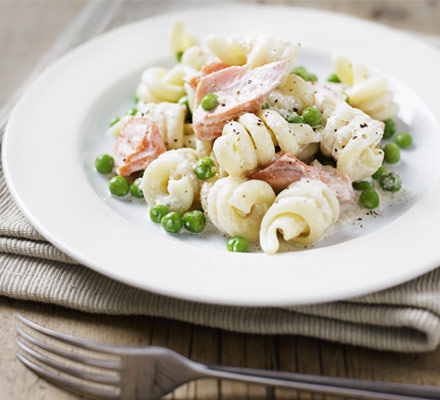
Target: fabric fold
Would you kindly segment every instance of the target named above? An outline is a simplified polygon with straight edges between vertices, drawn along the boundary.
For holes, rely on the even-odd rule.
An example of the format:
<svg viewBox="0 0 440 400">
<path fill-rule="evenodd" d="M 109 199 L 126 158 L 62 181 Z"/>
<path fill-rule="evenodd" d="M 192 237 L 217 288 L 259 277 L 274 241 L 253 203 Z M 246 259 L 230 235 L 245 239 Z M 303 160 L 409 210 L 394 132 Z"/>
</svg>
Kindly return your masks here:
<svg viewBox="0 0 440 400">
<path fill-rule="evenodd" d="M 211 327 L 253 334 L 294 334 L 308 336 L 355 345 L 361 345 L 376 349 L 406 352 L 422 352 L 434 349 L 440 341 L 440 324 L 439 305 L 428 307 L 419 301 L 417 294 L 407 289 L 407 284 L 375 294 L 376 299 L 360 299 L 319 305 L 283 308 L 279 307 L 238 307 L 206 304 L 171 298 L 134 288 L 105 277 L 85 267 L 46 259 L 2 253 L 0 257 L 0 295 L 21 299 L 55 304 L 87 312 L 110 314 L 144 315 L 173 319 Z M 433 290 L 431 276 L 439 271 L 435 271 L 409 283 L 410 286 L 418 286 L 422 289 Z M 387 303 L 381 299 L 394 296 L 394 300 Z M 405 293 L 399 297 L 395 293 Z"/>
<path fill-rule="evenodd" d="M 432 350 L 440 343 L 440 269 L 435 270 L 412 281 L 387 290 L 343 301 L 317 305 L 294 307 L 239 307 L 205 304 L 171 298 L 134 288 L 105 277 L 78 263 L 46 241 L 22 214 L 12 199 L 5 182 L 3 171 L 0 166 L 0 295 L 20 299 L 49 303 L 93 313 L 143 315 L 173 319 L 211 327 L 253 334 L 297 334 L 377 349 L 407 352 L 423 352 Z M 155 2 L 148 11 L 143 5 L 123 6 L 123 2 L 116 2 L 111 6 L 91 1 L 40 62 L 40 69 L 74 46 L 104 30 L 141 17 L 143 12 L 150 16 L 167 10 L 164 2 Z M 11 107 L 12 102 L 3 107 L 0 113 L 0 122 L 5 120 L 6 113 Z M 32 78 L 40 71 L 34 71 Z M 181 7 L 187 7 L 186 1 Z M 0 140 L 2 134 L 0 125 Z"/>
</svg>

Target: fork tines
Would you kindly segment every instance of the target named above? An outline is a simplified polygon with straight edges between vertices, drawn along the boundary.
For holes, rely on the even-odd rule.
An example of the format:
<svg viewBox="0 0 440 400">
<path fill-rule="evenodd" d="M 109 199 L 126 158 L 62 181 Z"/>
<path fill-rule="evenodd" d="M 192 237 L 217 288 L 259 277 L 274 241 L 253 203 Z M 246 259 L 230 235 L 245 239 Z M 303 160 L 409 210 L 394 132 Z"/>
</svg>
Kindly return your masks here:
<svg viewBox="0 0 440 400">
<path fill-rule="evenodd" d="M 120 392 L 118 388 L 120 383 L 120 376 L 117 372 L 121 369 L 121 362 L 117 360 L 101 359 L 73 353 L 62 348 L 42 341 L 17 327 L 18 337 L 16 341 L 21 351 L 16 353 L 17 358 L 27 367 L 40 376 L 66 389 L 79 393 L 101 398 L 120 399 Z M 47 329 L 27 319 L 21 315 L 16 316 L 22 323 L 46 337 L 57 340 L 76 347 L 115 356 L 118 352 L 118 348 L 101 343 L 77 338 Z M 41 350 L 47 351 L 68 361 L 72 361 L 86 366 L 103 369 L 114 372 L 114 374 L 90 372 L 80 368 L 67 365 L 42 353 Z M 69 376 L 66 376 L 53 372 L 49 367 Z M 94 386 L 92 382 L 102 385 L 107 388 Z M 28 346 L 26 342 L 31 343 L 33 347 Z M 68 377 L 77 378 L 76 380 Z"/>
</svg>

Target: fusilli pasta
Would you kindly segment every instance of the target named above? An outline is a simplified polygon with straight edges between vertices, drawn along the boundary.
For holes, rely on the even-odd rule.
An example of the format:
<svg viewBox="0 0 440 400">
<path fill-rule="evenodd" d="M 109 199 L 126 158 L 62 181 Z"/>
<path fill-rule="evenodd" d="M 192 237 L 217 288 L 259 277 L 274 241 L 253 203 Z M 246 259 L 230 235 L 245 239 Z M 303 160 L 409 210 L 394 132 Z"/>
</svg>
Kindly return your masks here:
<svg viewBox="0 0 440 400">
<path fill-rule="evenodd" d="M 200 182 L 193 170 L 197 159 L 197 154 L 195 150 L 191 149 L 181 149 L 177 150 L 170 150 L 160 156 L 149 165 L 145 171 L 143 178 L 142 187 L 145 199 L 149 206 L 161 205 L 165 205 L 170 211 L 174 211 L 182 214 L 198 203 L 199 199 Z"/>
<path fill-rule="evenodd" d="M 171 34 L 170 43 L 171 50 L 174 55 L 176 55 L 181 52 L 185 52 L 189 48 L 193 46 L 198 45 L 198 40 L 187 31 L 183 22 L 181 21 L 176 21 L 173 26 L 173 29 Z"/>
<path fill-rule="evenodd" d="M 238 235 L 250 240 L 258 240 L 258 234 L 262 218 L 273 202 L 275 198 L 275 194 L 272 188 L 267 183 L 257 180 L 251 180 L 247 181 L 238 177 L 225 177 L 217 180 L 214 184 L 210 183 L 203 184 L 202 193 L 202 206 L 212 223 L 221 231 L 230 236 Z"/>
<path fill-rule="evenodd" d="M 197 139 L 193 129 L 192 124 L 188 123 L 184 125 L 183 147 L 195 149 L 199 158 L 211 155 L 213 143 L 212 141 L 205 141 Z"/>
<path fill-rule="evenodd" d="M 262 110 L 256 114 L 246 113 L 239 117 L 238 121 L 230 121 L 224 126 L 222 136 L 215 140 L 213 150 L 217 161 L 224 170 L 231 176 L 239 176 L 256 169 L 259 166 L 265 166 L 271 163 L 275 156 L 276 146 L 280 147 L 281 151 L 295 155 L 301 156 L 300 152 L 310 150 L 309 144 L 319 142 L 321 136 L 308 125 L 302 124 L 290 124 L 277 112 L 273 110 Z"/>
<path fill-rule="evenodd" d="M 149 117 L 156 123 L 163 137 L 165 145 L 168 149 L 178 149 L 183 147 L 184 141 L 184 122 L 186 113 L 186 109 L 184 105 L 173 103 L 163 102 L 158 104 L 152 103 L 142 103 L 138 104 L 138 112 L 136 115 Z"/>
<path fill-rule="evenodd" d="M 373 119 L 362 111 L 358 109 L 353 108 L 344 102 L 340 102 L 336 106 L 333 112 L 326 116 L 326 124 L 322 131 L 321 151 L 327 156 L 332 157 L 337 161 L 337 169 L 342 172 L 347 174 L 352 181 L 359 181 L 369 177 L 379 168 L 382 163 L 384 155 L 383 151 L 378 148 L 383 135 L 383 123 Z"/>
<path fill-rule="evenodd" d="M 294 74 L 290 74 L 287 78 L 286 82 L 274 90 L 268 97 L 267 102 L 270 108 L 278 112 L 285 117 L 287 117 L 292 113 L 301 113 L 305 108 L 310 107 L 314 104 L 313 90 L 307 82 L 306 82 L 300 77 Z"/>
<path fill-rule="evenodd" d="M 250 68 L 261 66 L 272 62 L 284 60 L 288 62 L 288 71 L 291 71 L 299 51 L 299 45 L 293 44 L 274 35 L 260 33 L 262 34 L 252 34 L 232 36 L 226 38 L 219 35 L 210 35 L 207 40 L 207 44 L 212 53 L 218 57 L 224 63 L 230 65 L 246 65 Z"/>
<path fill-rule="evenodd" d="M 208 57 L 205 51 L 198 46 L 194 46 L 187 49 L 182 56 L 181 62 L 175 65 L 171 70 L 160 67 L 150 67 L 144 70 L 141 77 L 141 81 L 138 86 L 136 91 L 137 97 L 145 103 L 175 102 L 181 98 L 186 92 L 193 96 L 193 90 L 187 82 L 196 75 L 206 61 Z M 193 103 L 190 100 L 190 105 Z"/>
<path fill-rule="evenodd" d="M 351 86 L 345 91 L 349 97 L 351 105 L 362 110 L 375 119 L 382 120 L 393 118 L 397 115 L 399 108 L 395 102 L 393 93 L 388 89 L 386 79 L 378 76 L 374 77 L 370 77 L 365 66 L 359 63 L 353 63 L 345 57 L 334 57 L 334 64 L 336 73 L 342 82 Z"/>
<path fill-rule="evenodd" d="M 304 178 L 292 184 L 278 195 L 273 205 L 269 208 L 262 221 L 260 232 L 260 243 L 263 251 L 270 254 L 276 253 L 279 248 L 279 243 L 278 232 L 282 235 L 284 239 L 298 245 L 305 246 L 309 245 L 317 241 L 337 220 L 339 216 L 339 203 L 333 191 L 325 184 L 319 180 L 312 180 Z"/>
</svg>

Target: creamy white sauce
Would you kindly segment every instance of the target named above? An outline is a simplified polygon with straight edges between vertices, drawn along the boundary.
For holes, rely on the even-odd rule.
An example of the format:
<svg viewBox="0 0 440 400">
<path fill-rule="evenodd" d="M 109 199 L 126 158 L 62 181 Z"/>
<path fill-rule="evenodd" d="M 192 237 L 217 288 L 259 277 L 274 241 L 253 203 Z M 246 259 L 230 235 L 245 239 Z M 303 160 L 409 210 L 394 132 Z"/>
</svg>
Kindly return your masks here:
<svg viewBox="0 0 440 400">
<path fill-rule="evenodd" d="M 339 219 L 320 239 L 312 245 L 303 247 L 286 242 L 283 240 L 281 235 L 279 235 L 280 241 L 280 247 L 278 253 L 289 252 L 313 248 L 327 246 L 326 242 L 332 241 L 329 245 L 333 243 L 332 239 L 344 230 L 350 232 L 357 231 L 353 237 L 358 237 L 361 232 L 366 231 L 366 226 L 373 218 L 384 218 L 382 213 L 390 207 L 406 202 L 411 194 L 409 190 L 403 188 L 399 191 L 394 193 L 384 191 L 376 184 L 376 191 L 378 192 L 380 200 L 379 207 L 373 210 L 365 209 L 359 206 L 356 202 L 341 204 Z M 261 245 L 257 242 L 250 242 L 248 252 L 261 252 Z M 214 226 L 212 230 L 217 230 Z M 351 240 L 350 236 L 347 240 Z M 340 240 L 342 243 L 344 240 Z"/>
</svg>

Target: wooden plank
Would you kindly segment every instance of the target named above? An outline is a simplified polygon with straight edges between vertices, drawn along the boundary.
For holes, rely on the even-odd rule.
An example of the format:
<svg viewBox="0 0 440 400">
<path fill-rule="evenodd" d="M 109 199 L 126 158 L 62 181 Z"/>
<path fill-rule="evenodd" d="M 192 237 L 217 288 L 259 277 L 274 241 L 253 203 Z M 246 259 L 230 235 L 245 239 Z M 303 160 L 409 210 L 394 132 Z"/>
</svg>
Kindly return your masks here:
<svg viewBox="0 0 440 400">
<path fill-rule="evenodd" d="M 216 329 L 206 328 L 198 326 L 194 326 L 193 331 L 193 338 L 191 350 L 191 357 L 194 361 L 209 364 L 218 364 L 220 359 L 219 348 L 219 337 L 221 336 L 221 332 Z M 195 382 L 195 394 L 194 399 L 216 399 L 221 396 L 220 387 L 220 381 L 213 379 L 203 379 Z"/>
<path fill-rule="evenodd" d="M 230 366 L 246 366 L 245 336 L 241 334 L 231 332 L 221 331 L 219 335 L 218 347 L 219 355 L 219 364 Z M 225 400 L 240 398 L 247 398 L 248 389 L 247 385 L 235 382 L 222 380 L 220 383 L 221 398 Z"/>
<path fill-rule="evenodd" d="M 245 367 L 272 370 L 279 370 L 277 336 L 255 335 L 246 335 L 245 340 L 246 363 Z M 271 388 L 267 388 L 260 385 L 248 385 L 248 395 L 250 399 L 257 398 L 275 398 L 275 389 Z"/>
</svg>

